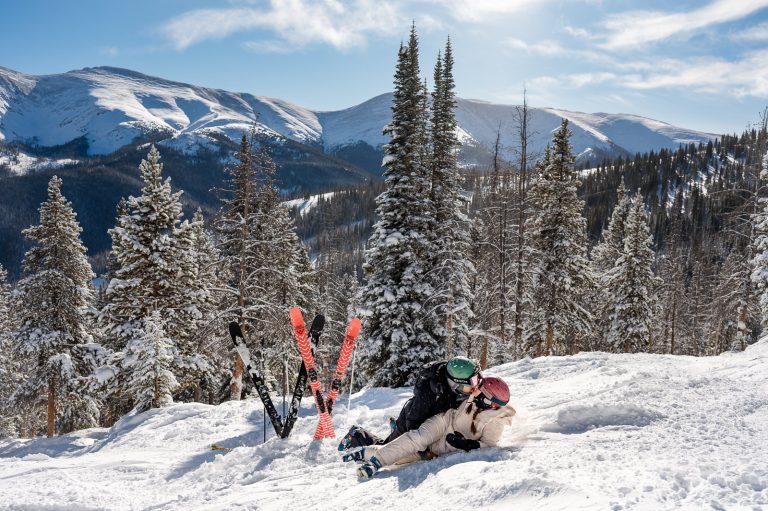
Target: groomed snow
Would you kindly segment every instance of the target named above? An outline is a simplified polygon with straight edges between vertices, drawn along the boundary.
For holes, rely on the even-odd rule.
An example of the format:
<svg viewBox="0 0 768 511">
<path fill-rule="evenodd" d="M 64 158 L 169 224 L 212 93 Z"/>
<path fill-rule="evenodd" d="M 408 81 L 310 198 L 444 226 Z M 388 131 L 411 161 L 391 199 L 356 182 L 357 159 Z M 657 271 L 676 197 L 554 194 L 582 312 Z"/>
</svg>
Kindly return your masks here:
<svg viewBox="0 0 768 511">
<path fill-rule="evenodd" d="M 7 509 L 138 509 L 379 510 L 489 509 L 586 510 L 758 510 L 768 508 L 768 337 L 742 353 L 706 358 L 593 353 L 519 361 L 487 371 L 502 377 L 510 384 L 518 416 L 503 438 L 502 447 L 452 455 L 383 472 L 371 481 L 357 481 L 353 466 L 340 462 L 335 441 L 311 442 L 316 423 L 314 404 L 306 397 L 294 432 L 288 440 L 277 440 L 268 426 L 268 441 L 262 445 L 262 410 L 259 401 L 230 402 L 217 406 L 181 404 L 122 419 L 113 429 L 93 429 L 55 438 L 0 443 L 0 503 Z M 384 433 L 388 417 L 395 414 L 409 394 L 409 389 L 375 389 L 354 394 L 350 410 L 345 395 L 340 398 L 333 421 L 338 434 L 354 422 Z M 234 450 L 225 454 L 208 449 L 214 441 Z"/>
</svg>

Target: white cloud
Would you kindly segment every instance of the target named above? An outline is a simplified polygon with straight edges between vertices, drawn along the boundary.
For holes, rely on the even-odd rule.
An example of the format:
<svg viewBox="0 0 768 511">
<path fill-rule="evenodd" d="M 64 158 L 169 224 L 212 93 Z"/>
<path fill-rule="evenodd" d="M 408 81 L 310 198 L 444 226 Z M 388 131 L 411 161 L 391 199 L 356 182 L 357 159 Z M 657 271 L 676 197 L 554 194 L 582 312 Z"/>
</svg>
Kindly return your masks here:
<svg viewBox="0 0 768 511">
<path fill-rule="evenodd" d="M 368 35 L 396 33 L 408 22 L 399 12 L 394 3 L 380 0 L 352 0 L 348 2 L 333 0 L 270 0 L 269 5 L 262 8 L 247 7 L 216 9 L 202 9 L 190 11 L 173 18 L 162 27 L 162 31 L 177 49 L 183 49 L 206 40 L 223 38 L 238 32 L 262 29 L 272 31 L 283 41 L 294 48 L 313 43 L 324 43 L 341 50 L 365 45 Z"/>
<path fill-rule="evenodd" d="M 618 78 L 616 74 L 608 72 L 596 72 L 594 73 L 584 73 L 564 74 L 557 76 L 541 76 L 534 79 L 530 82 L 531 90 L 542 89 L 551 89 L 555 88 L 562 89 L 576 89 L 584 87 L 588 85 L 606 83 L 604 82 L 614 81 Z"/>
<path fill-rule="evenodd" d="M 110 57 L 115 57 L 119 55 L 119 51 L 118 48 L 114 47 L 104 47 L 99 50 L 100 54 Z"/>
<path fill-rule="evenodd" d="M 285 42 L 277 40 L 263 40 L 261 41 L 246 41 L 241 45 L 244 49 L 254 53 L 288 54 L 294 51 L 294 48 L 290 47 Z"/>
<path fill-rule="evenodd" d="M 668 60 L 666 66 L 661 70 L 648 67 L 646 71 L 625 76 L 622 81 L 626 87 L 639 90 L 659 89 L 663 88 L 679 90 L 681 89 L 707 93 L 724 94 L 736 97 L 750 96 L 763 98 L 768 97 L 768 68 L 765 64 L 768 59 L 768 49 L 748 53 L 743 59 L 733 62 L 711 57 L 685 61 Z"/>
<path fill-rule="evenodd" d="M 732 38 L 741 41 L 750 41 L 761 42 L 768 41 L 768 22 L 766 23 L 759 24 L 742 31 L 733 34 Z"/>
<path fill-rule="evenodd" d="M 614 67 L 616 72 L 597 72 L 566 74 L 555 76 L 541 76 L 530 82 L 532 92 L 538 89 L 549 94 L 557 90 L 568 90 L 581 89 L 588 86 L 608 83 L 614 87 L 628 91 L 638 91 L 662 89 L 669 89 L 679 93 L 708 93 L 739 98 L 747 97 L 768 98 L 768 66 L 764 66 L 768 58 L 768 48 L 750 53 L 736 61 L 729 61 L 715 57 L 706 57 L 687 60 L 673 59 L 663 59 L 656 61 L 643 61 L 625 62 Z"/>
<path fill-rule="evenodd" d="M 602 24 L 609 33 L 601 46 L 610 49 L 636 48 L 645 44 L 661 41 L 677 35 L 687 35 L 710 26 L 733 21 L 743 18 L 762 8 L 768 6 L 768 0 L 714 0 L 705 6 L 688 12 L 672 13 L 653 11 L 633 11 L 611 16 Z"/>
<path fill-rule="evenodd" d="M 427 3 L 431 3 L 439 5 L 449 12 L 453 18 L 462 21 L 469 21 L 474 22 L 483 21 L 495 16 L 517 13 L 533 6 L 539 5 L 551 1 L 549 0 L 423 0 Z"/>
<path fill-rule="evenodd" d="M 534 43 L 528 43 L 522 40 L 514 38 L 509 38 L 503 42 L 508 46 L 515 49 L 520 49 L 533 54 L 548 56 L 564 55 L 567 51 L 558 41 L 550 40 L 545 40 Z"/>
</svg>

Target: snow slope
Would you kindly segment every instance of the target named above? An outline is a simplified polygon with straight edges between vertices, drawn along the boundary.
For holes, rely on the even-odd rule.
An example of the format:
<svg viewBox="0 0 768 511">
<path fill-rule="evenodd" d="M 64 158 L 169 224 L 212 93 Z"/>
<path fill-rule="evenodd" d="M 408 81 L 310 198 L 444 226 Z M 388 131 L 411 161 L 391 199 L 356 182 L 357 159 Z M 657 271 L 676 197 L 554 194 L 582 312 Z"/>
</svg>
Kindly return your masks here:
<svg viewBox="0 0 768 511">
<path fill-rule="evenodd" d="M 167 145 L 192 153 L 216 143 L 216 136 L 224 135 L 235 141 L 253 124 L 275 138 L 285 137 L 302 143 L 322 147 L 327 153 L 362 141 L 377 149 L 386 141 L 381 129 L 390 121 L 392 94 L 383 94 L 351 108 L 330 112 L 317 112 L 283 100 L 195 86 L 154 77 L 128 70 L 109 67 L 88 68 L 55 75 L 31 76 L 0 67 L 0 141 L 18 141 L 46 147 L 63 144 L 83 136 L 88 140 L 90 154 L 108 154 L 141 137 L 151 135 Z M 542 152 L 563 117 L 572 121 L 574 151 L 584 156 L 591 154 L 623 155 L 665 147 L 675 148 L 682 143 L 708 141 L 716 135 L 675 127 L 661 122 L 626 114 L 588 114 L 536 107 L 532 112 L 533 153 Z M 512 156 L 515 146 L 515 106 L 460 99 L 457 108 L 460 141 L 468 148 L 479 147 L 487 151 L 493 144 L 500 125 L 506 154 Z"/>
<path fill-rule="evenodd" d="M 262 443 L 262 410 L 258 401 L 230 402 L 217 406 L 181 404 L 122 419 L 111 429 L 92 429 L 56 438 L 0 443 L 0 504 L 10 510 L 33 509 L 242 509 L 275 510 L 293 509 L 416 510 L 452 509 L 623 510 L 759 510 L 768 508 L 768 337 L 742 353 L 706 358 L 588 353 L 575 356 L 528 359 L 489 370 L 509 382 L 518 415 L 498 448 L 451 455 L 382 472 L 371 481 L 357 481 L 353 466 L 340 462 L 334 441 L 311 442 L 316 423 L 314 404 L 306 398 L 292 436 L 283 442 L 268 428 L 268 442 Z M 346 396 L 340 398 L 333 421 L 338 433 L 357 422 L 380 432 L 409 395 L 409 389 L 374 389 L 355 394 L 348 410 Z M 213 441 L 234 449 L 226 454 L 208 450 Z"/>
</svg>

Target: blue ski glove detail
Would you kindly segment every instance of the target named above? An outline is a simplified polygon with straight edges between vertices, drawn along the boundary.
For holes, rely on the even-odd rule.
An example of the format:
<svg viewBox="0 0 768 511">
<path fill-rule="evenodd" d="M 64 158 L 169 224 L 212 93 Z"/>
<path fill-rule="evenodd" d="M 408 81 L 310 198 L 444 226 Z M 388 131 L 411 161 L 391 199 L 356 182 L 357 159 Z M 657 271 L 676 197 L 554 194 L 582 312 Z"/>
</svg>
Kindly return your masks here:
<svg viewBox="0 0 768 511">
<path fill-rule="evenodd" d="M 457 449 L 463 450 L 468 452 L 469 451 L 480 448 L 480 442 L 476 440 L 468 439 L 465 438 L 462 433 L 454 431 L 456 432 L 450 433 L 446 436 L 446 442 Z"/>
<path fill-rule="evenodd" d="M 378 459 L 374 455 L 370 460 L 365 462 L 359 466 L 357 470 L 357 474 L 359 478 L 370 478 L 374 476 L 382 466 Z"/>
<path fill-rule="evenodd" d="M 355 461 L 356 462 L 361 462 L 365 461 L 365 447 L 359 447 L 346 450 L 341 459 L 345 462 Z"/>
</svg>

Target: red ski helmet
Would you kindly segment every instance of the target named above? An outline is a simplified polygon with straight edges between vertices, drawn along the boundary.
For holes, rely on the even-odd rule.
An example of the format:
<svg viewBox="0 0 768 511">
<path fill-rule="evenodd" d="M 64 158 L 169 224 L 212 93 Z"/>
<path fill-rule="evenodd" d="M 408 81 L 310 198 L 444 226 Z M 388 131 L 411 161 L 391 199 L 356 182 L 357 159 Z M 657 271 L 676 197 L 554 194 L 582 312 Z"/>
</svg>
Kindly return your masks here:
<svg viewBox="0 0 768 511">
<path fill-rule="evenodd" d="M 474 400 L 480 408 L 488 409 L 489 408 L 499 408 L 506 405 L 509 401 L 510 395 L 509 386 L 501 379 L 493 376 L 483 378 L 478 389 L 479 393 Z"/>
</svg>

